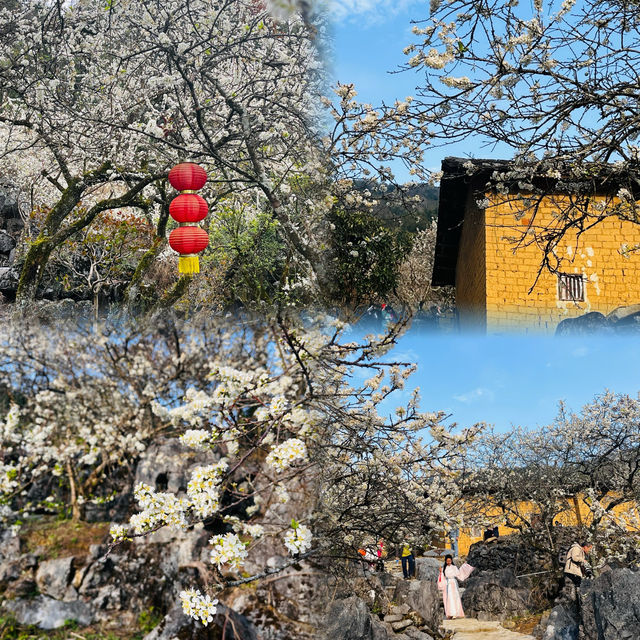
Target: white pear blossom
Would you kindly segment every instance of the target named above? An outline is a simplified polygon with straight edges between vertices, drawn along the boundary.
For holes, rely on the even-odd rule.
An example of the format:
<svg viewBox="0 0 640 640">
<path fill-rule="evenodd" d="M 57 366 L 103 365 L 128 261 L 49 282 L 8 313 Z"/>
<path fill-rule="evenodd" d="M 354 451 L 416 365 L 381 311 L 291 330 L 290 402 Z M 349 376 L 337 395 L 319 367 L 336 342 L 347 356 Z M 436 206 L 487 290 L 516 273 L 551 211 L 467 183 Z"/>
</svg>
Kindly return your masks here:
<svg viewBox="0 0 640 640">
<path fill-rule="evenodd" d="M 190 429 L 180 436 L 180 440 L 184 445 L 197 450 L 205 450 L 210 447 L 212 443 L 217 437 L 217 433 L 202 429 Z"/>
<path fill-rule="evenodd" d="M 127 535 L 127 528 L 123 525 L 117 524 L 113 524 L 110 528 L 109 533 L 115 542 L 118 542 L 126 539 Z"/>
<path fill-rule="evenodd" d="M 267 457 L 265 461 L 279 472 L 283 471 L 289 467 L 293 462 L 306 460 L 307 456 L 307 449 L 305 443 L 301 440 L 297 438 L 291 438 L 274 447 Z"/>
<path fill-rule="evenodd" d="M 284 544 L 292 555 L 300 554 L 305 552 L 310 549 L 313 536 L 310 529 L 304 525 L 296 523 L 296 526 L 291 528 L 285 533 Z"/>
<path fill-rule="evenodd" d="M 179 596 L 182 606 L 183 612 L 187 615 L 207 626 L 213 620 L 213 616 L 216 614 L 218 601 L 217 599 L 213 599 L 208 595 L 203 596 L 199 590 L 190 589 L 181 591 Z"/>
<path fill-rule="evenodd" d="M 220 568 L 224 565 L 229 565 L 230 567 L 237 568 L 243 564 L 248 552 L 247 549 L 247 544 L 240 539 L 236 533 L 228 533 L 227 534 L 214 536 L 210 539 L 210 543 L 213 547 L 210 552 L 210 558 L 211 562 Z"/>
</svg>

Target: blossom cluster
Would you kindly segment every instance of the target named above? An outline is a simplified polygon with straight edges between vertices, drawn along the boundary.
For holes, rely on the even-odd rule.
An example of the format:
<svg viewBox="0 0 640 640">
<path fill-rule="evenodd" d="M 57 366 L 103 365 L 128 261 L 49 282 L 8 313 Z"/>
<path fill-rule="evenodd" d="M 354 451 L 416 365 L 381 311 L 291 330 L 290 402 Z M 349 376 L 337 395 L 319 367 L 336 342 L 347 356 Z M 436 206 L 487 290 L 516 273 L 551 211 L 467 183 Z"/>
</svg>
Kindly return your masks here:
<svg viewBox="0 0 640 640">
<path fill-rule="evenodd" d="M 297 460 L 306 460 L 307 456 L 307 449 L 304 442 L 297 438 L 290 438 L 279 445 L 275 446 L 266 458 L 266 463 L 273 467 L 280 472 L 290 467 L 293 462 Z"/>
<path fill-rule="evenodd" d="M 218 603 L 218 599 L 213 599 L 208 595 L 203 596 L 199 590 L 192 589 L 181 591 L 179 595 L 184 613 L 189 616 L 200 622 L 206 627 L 212 621 L 217 610 L 216 606 Z"/>
<path fill-rule="evenodd" d="M 285 533 L 284 543 L 285 547 L 289 550 L 292 555 L 301 554 L 310 549 L 313 536 L 311 530 L 303 524 L 295 523 L 296 524 Z"/>
<path fill-rule="evenodd" d="M 165 525 L 180 528 L 186 528 L 188 524 L 186 517 L 186 511 L 189 505 L 188 501 L 183 498 L 179 498 L 172 493 L 158 493 L 148 485 L 141 483 L 134 488 L 134 496 L 143 510 L 131 516 L 130 523 L 136 534 L 148 532 Z"/>
<path fill-rule="evenodd" d="M 237 568 L 243 564 L 248 552 L 246 543 L 241 540 L 237 534 L 233 533 L 228 533 L 212 537 L 209 542 L 213 547 L 210 552 L 210 558 L 211 562 L 219 567 L 226 565 Z"/>
<path fill-rule="evenodd" d="M 229 466 L 225 459 L 221 459 L 218 463 L 202 467 L 196 467 L 193 472 L 187 487 L 187 494 L 191 502 L 192 507 L 197 515 L 204 518 L 212 515 L 218 510 L 220 494 L 219 485 L 221 481 L 221 477 Z"/>
<path fill-rule="evenodd" d="M 202 451 L 210 448 L 212 443 L 216 440 L 218 435 L 215 430 L 195 429 L 188 429 L 179 438 L 180 442 L 184 445 L 193 449 Z"/>
</svg>

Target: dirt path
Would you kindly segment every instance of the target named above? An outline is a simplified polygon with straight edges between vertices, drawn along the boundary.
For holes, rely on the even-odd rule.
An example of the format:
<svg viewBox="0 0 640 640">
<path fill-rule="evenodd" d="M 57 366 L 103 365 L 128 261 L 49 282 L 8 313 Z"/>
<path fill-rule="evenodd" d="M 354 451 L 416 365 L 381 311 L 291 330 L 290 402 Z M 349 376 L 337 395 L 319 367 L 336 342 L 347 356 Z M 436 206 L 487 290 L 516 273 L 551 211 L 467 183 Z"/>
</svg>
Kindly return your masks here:
<svg viewBox="0 0 640 640">
<path fill-rule="evenodd" d="M 533 636 L 526 635 L 508 630 L 501 626 L 499 622 L 489 621 L 482 621 L 472 618 L 462 618 L 464 619 L 446 620 L 443 623 L 443 628 L 454 632 L 453 640 L 535 640 Z"/>
</svg>

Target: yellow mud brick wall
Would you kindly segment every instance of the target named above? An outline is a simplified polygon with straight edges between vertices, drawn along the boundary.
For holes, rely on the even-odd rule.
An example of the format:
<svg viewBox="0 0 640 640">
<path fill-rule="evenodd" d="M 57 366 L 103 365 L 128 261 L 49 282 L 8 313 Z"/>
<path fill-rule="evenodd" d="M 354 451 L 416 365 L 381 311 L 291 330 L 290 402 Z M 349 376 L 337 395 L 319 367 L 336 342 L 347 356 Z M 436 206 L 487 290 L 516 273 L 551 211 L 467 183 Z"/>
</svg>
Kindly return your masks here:
<svg viewBox="0 0 640 640">
<path fill-rule="evenodd" d="M 555 249 L 557 256 L 561 259 L 560 272 L 571 274 L 582 274 L 585 282 L 585 298 L 583 302 L 558 300 L 558 275 L 544 269 L 536 284 L 535 279 L 544 254 L 535 242 L 515 248 L 514 240 L 530 227 L 528 213 L 518 201 L 503 202 L 487 208 L 485 212 L 486 309 L 486 327 L 489 332 L 517 327 L 534 331 L 553 332 L 560 321 L 566 318 L 579 316 L 591 311 L 597 311 L 606 315 L 619 306 L 640 303 L 640 252 L 625 252 L 623 247 L 640 243 L 640 226 L 612 215 L 577 237 L 575 232 L 568 232 Z M 540 231 L 554 223 L 553 214 L 565 203 L 552 196 L 544 199 L 530 228 Z M 525 240 L 533 238 L 530 230 Z"/>
<path fill-rule="evenodd" d="M 482 541 L 484 530 L 489 527 L 493 528 L 489 520 L 492 516 L 499 520 L 500 509 L 496 508 L 492 513 L 487 512 L 487 526 L 472 529 L 464 528 L 459 531 L 458 542 L 459 556 L 466 556 L 472 544 Z M 578 504 L 558 514 L 554 520 L 555 524 L 566 526 L 578 526 L 578 511 L 583 524 L 589 524 L 592 516 L 587 506 L 580 498 Z M 626 528 L 630 531 L 638 532 L 640 525 L 640 512 L 636 503 L 626 502 L 615 506 L 612 510 L 620 522 L 625 522 Z M 522 514 L 531 514 L 536 510 L 532 503 L 523 503 L 518 506 L 518 511 Z M 507 536 L 518 531 L 504 525 L 499 525 L 499 536 Z M 446 547 L 451 548 L 448 538 L 446 538 Z"/>
</svg>

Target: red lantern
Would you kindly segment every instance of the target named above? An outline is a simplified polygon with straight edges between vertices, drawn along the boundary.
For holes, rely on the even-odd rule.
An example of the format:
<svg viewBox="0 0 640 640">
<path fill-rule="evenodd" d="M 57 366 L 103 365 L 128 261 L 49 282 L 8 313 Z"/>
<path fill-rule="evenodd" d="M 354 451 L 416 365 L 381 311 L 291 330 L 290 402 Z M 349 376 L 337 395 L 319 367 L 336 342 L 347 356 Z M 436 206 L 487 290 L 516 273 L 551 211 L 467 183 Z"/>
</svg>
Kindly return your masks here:
<svg viewBox="0 0 640 640">
<path fill-rule="evenodd" d="M 169 208 L 169 212 L 172 218 L 181 223 L 194 222 L 198 222 L 204 219 L 208 212 L 208 206 L 205 200 L 199 194 L 182 193 L 171 201 Z"/>
<path fill-rule="evenodd" d="M 174 188 L 182 192 L 170 203 L 169 212 L 172 217 L 180 223 L 180 227 L 171 232 L 169 239 L 170 246 L 180 254 L 179 263 L 179 272 L 183 274 L 199 273 L 199 261 L 196 254 L 205 249 L 209 242 L 208 233 L 194 224 L 205 218 L 208 212 L 207 202 L 200 196 L 192 192 L 203 187 L 207 179 L 207 173 L 198 165 L 189 162 L 177 165 L 170 170 L 168 177 L 169 181 Z"/>
<path fill-rule="evenodd" d="M 207 179 L 207 174 L 199 165 L 187 162 L 176 165 L 170 171 L 168 177 L 170 183 L 177 191 L 193 191 L 201 189 L 204 185 Z"/>
<path fill-rule="evenodd" d="M 197 254 L 205 249 L 209 243 L 208 233 L 199 227 L 195 226 L 182 226 L 170 232 L 169 243 L 172 249 L 180 254 L 179 265 L 179 273 L 199 273 L 199 262 Z"/>
</svg>

